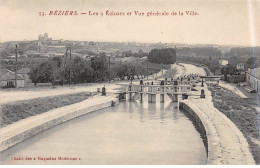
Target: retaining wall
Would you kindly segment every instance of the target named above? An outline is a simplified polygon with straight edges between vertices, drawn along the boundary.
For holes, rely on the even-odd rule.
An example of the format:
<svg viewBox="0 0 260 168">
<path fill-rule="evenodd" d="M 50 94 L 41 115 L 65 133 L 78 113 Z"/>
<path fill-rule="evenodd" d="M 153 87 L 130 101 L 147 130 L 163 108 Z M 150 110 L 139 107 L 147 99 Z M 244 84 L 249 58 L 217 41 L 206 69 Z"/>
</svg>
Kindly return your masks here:
<svg viewBox="0 0 260 168">
<path fill-rule="evenodd" d="M 105 96 L 99 96 L 99 95 L 85 100 L 81 102 L 66 106 L 60 107 L 44 113 L 34 116 L 21 120 L 1 129 L 0 132 L 0 152 L 1 152 L 27 139 L 43 131 L 65 122 L 85 114 L 98 110 L 118 104 L 118 99 L 115 95 Z"/>
<path fill-rule="evenodd" d="M 249 150 L 248 144 L 245 138 L 236 126 L 225 116 L 220 112 L 215 112 L 214 116 L 223 119 L 221 123 L 215 119 L 212 118 L 206 115 L 208 111 L 203 111 L 195 104 L 188 101 L 180 101 L 180 106 L 188 116 L 193 122 L 196 128 L 201 135 L 203 139 L 204 144 L 207 151 L 208 158 L 207 159 L 207 164 L 213 165 L 228 164 L 255 164 L 253 157 Z M 220 131 L 218 127 L 226 124 L 230 125 L 225 129 L 230 134 L 224 134 Z M 235 139 L 229 138 L 234 134 L 236 135 Z M 229 150 L 236 148 L 237 150 Z M 230 145 L 230 149 L 229 148 Z"/>
<path fill-rule="evenodd" d="M 204 145 L 207 151 L 207 157 L 208 155 L 207 164 L 223 164 L 221 160 L 222 157 L 221 152 L 220 141 L 215 135 L 217 134 L 216 130 L 214 130 L 213 126 L 207 121 L 207 117 L 197 108 L 195 106 L 193 107 L 189 107 L 191 106 L 184 103 L 186 102 L 180 102 L 180 106 L 193 122 L 196 128 L 201 135 L 202 136 Z"/>
</svg>

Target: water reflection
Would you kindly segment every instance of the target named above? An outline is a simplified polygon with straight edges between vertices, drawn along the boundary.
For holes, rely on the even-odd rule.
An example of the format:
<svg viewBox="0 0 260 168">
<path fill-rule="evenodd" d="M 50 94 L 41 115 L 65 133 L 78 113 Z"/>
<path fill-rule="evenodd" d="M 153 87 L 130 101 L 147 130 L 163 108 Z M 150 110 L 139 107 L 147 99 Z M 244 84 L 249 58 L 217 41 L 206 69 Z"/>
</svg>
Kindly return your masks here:
<svg viewBox="0 0 260 168">
<path fill-rule="evenodd" d="M 144 111 L 145 113 L 144 106 L 144 105 L 141 101 L 139 105 L 139 111 L 138 109 L 140 117 L 140 122 L 144 122 L 144 119 L 143 121 L 144 117 Z"/>
<path fill-rule="evenodd" d="M 176 106 L 172 106 L 173 110 L 173 119 L 176 121 L 178 121 L 179 115 L 179 106 L 178 105 Z"/>
<path fill-rule="evenodd" d="M 0 164 L 206 164 L 206 152 L 202 140 L 192 124 L 180 110 L 176 108 L 177 104 L 171 102 L 166 98 L 164 103 L 160 103 L 159 97 L 155 103 L 148 103 L 147 96 L 144 96 L 143 103 L 138 100 L 135 102 L 123 101 L 117 106 L 100 110 L 78 118 L 48 130 L 35 136 L 28 140 L 2 153 L 1 152 Z M 25 156 L 56 157 L 62 156 L 71 157 L 80 157 L 81 161 L 47 161 L 43 162 L 35 161 L 14 161 L 9 158 L 14 156 Z"/>
<path fill-rule="evenodd" d="M 156 112 L 158 112 L 154 109 L 156 109 L 156 103 L 147 103 L 148 108 L 148 112 L 150 117 L 151 118 L 155 119 L 156 117 Z"/>
<path fill-rule="evenodd" d="M 165 103 L 160 103 L 160 115 L 161 123 L 163 123 L 165 118 L 167 117 L 164 115 L 166 115 L 164 105 L 165 107 Z"/>
</svg>

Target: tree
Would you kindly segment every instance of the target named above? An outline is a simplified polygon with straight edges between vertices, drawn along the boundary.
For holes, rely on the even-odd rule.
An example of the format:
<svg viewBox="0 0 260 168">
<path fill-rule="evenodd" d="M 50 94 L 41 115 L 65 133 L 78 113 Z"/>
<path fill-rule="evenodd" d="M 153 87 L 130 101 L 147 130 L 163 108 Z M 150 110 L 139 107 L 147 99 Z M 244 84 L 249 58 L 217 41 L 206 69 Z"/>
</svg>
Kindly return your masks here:
<svg viewBox="0 0 260 168">
<path fill-rule="evenodd" d="M 38 83 L 44 83 L 53 82 L 54 80 L 54 78 L 53 73 L 54 75 L 53 66 L 48 62 L 44 62 L 42 63 L 38 66 L 34 68 L 30 74 L 30 80 L 31 78 L 34 84 L 35 82 L 35 86 Z"/>
<path fill-rule="evenodd" d="M 105 81 L 108 77 L 108 62 L 106 56 L 102 55 L 103 56 L 96 56 L 92 58 L 91 59 L 91 66 L 93 70 L 93 82 L 101 81 Z"/>
<path fill-rule="evenodd" d="M 128 75 L 128 79 L 134 79 L 134 76 L 137 75 L 135 65 L 131 65 L 127 68 L 129 69 Z"/>
<path fill-rule="evenodd" d="M 74 84 L 79 83 L 91 82 L 93 74 L 93 70 L 90 65 L 90 63 L 89 63 L 80 57 L 75 57 L 72 64 L 72 80 Z"/>
<path fill-rule="evenodd" d="M 1 58 L 5 58 L 9 55 L 7 51 L 5 50 L 1 51 L 0 54 Z"/>
<path fill-rule="evenodd" d="M 128 57 L 133 56 L 133 54 L 131 50 L 127 51 L 125 51 L 122 53 L 124 57 Z"/>
<path fill-rule="evenodd" d="M 221 74 L 225 75 L 224 76 L 224 81 L 227 81 L 227 75 L 235 75 L 239 74 L 239 71 L 233 66 L 229 64 L 225 65 L 227 66 L 222 67 L 221 72 Z"/>
<path fill-rule="evenodd" d="M 124 64 L 119 64 L 121 65 L 118 65 L 114 67 L 113 68 L 113 72 L 114 70 L 116 75 L 119 79 L 124 80 L 127 75 L 128 77 L 128 66 Z"/>
<path fill-rule="evenodd" d="M 75 57 L 77 58 L 74 58 L 72 66 L 72 81 L 75 83 L 73 84 L 78 83 L 84 82 L 84 78 L 83 78 L 85 71 L 85 64 L 84 60 L 80 57 Z"/>
<path fill-rule="evenodd" d="M 175 49 L 171 48 L 168 48 L 164 49 L 155 49 L 151 50 L 151 51 L 148 56 L 148 61 L 153 62 L 151 63 L 167 64 L 174 64 L 176 61 L 176 53 Z"/>
<path fill-rule="evenodd" d="M 33 68 L 30 73 L 30 75 L 29 73 L 30 78 L 34 84 L 36 86 L 38 82 L 38 68 Z"/>
<path fill-rule="evenodd" d="M 139 50 L 137 55 L 139 56 L 137 57 L 143 57 L 144 55 L 144 51 L 143 53 L 142 49 Z"/>
<path fill-rule="evenodd" d="M 38 83 L 46 83 L 50 82 L 54 84 L 56 78 L 61 78 L 61 71 L 62 59 L 59 57 L 55 57 L 47 61 L 40 64 L 33 68 L 30 74 L 30 78 L 35 85 Z"/>
<path fill-rule="evenodd" d="M 253 57 L 252 57 L 248 59 L 246 63 L 247 67 L 251 69 L 252 69 L 259 66 L 258 63 L 258 59 Z"/>
<path fill-rule="evenodd" d="M 55 67 L 60 68 L 62 64 L 62 60 L 61 57 L 54 57 L 51 59 L 51 63 L 53 63 L 53 66 L 57 66 Z"/>
</svg>

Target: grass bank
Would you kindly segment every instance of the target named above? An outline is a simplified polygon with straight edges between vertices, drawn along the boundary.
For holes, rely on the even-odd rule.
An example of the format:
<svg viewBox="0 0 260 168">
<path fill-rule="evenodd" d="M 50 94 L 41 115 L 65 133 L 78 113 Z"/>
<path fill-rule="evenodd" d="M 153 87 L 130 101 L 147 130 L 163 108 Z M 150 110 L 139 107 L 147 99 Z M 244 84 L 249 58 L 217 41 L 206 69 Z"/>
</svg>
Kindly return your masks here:
<svg viewBox="0 0 260 168">
<path fill-rule="evenodd" d="M 70 94 L 40 98 L 15 102 L 1 105 L 0 114 L 0 128 L 4 127 L 15 122 L 28 117 L 43 113 L 53 109 L 72 104 L 82 101 L 89 98 L 91 95 L 91 93 L 83 92 L 82 93 Z"/>
<path fill-rule="evenodd" d="M 148 61 L 144 61 L 143 64 L 145 67 L 148 63 L 148 67 L 150 67 L 151 69 L 151 67 L 159 69 L 170 69 L 171 68 L 171 64 L 162 64 L 152 63 Z"/>
<path fill-rule="evenodd" d="M 173 78 L 176 74 L 177 70 L 175 69 L 168 69 L 163 76 L 163 77 L 168 78 Z"/>
<path fill-rule="evenodd" d="M 246 138 L 249 144 L 250 150 L 257 164 L 260 164 L 260 149 L 259 142 L 258 144 L 260 138 L 259 135 L 258 120 L 258 116 L 257 112 L 253 106 L 253 105 L 249 103 L 234 93 L 233 92 L 221 87 L 217 86 L 216 86 L 209 87 L 210 92 L 211 91 L 213 99 L 214 106 L 220 111 L 226 115 L 240 130 Z"/>
</svg>

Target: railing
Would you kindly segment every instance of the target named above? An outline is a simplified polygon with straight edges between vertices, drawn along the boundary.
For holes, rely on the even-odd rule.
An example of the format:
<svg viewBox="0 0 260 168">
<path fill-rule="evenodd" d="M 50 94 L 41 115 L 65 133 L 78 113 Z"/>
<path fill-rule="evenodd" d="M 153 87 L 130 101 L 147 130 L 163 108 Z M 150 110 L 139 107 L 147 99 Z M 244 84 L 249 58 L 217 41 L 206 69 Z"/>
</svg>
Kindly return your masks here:
<svg viewBox="0 0 260 168">
<path fill-rule="evenodd" d="M 125 92 L 126 93 L 142 93 L 159 94 L 175 94 L 186 93 L 191 91 L 191 85 L 141 85 L 127 84 L 123 84 L 120 90 L 121 93 Z"/>
</svg>

